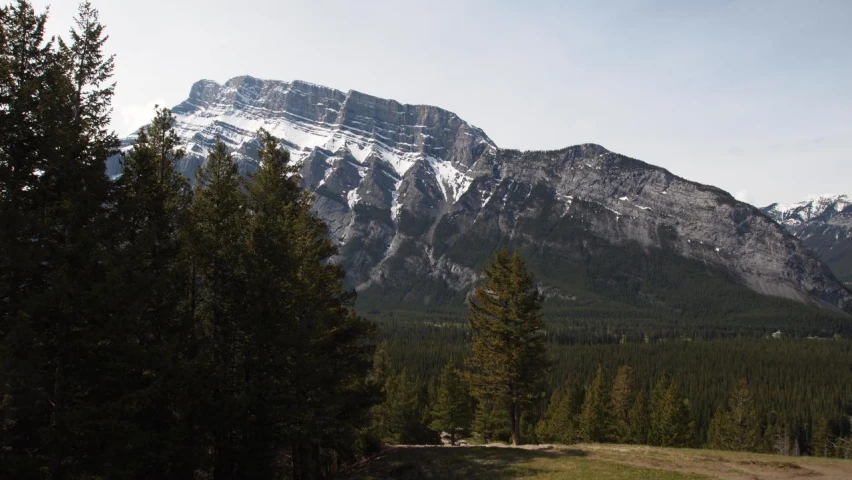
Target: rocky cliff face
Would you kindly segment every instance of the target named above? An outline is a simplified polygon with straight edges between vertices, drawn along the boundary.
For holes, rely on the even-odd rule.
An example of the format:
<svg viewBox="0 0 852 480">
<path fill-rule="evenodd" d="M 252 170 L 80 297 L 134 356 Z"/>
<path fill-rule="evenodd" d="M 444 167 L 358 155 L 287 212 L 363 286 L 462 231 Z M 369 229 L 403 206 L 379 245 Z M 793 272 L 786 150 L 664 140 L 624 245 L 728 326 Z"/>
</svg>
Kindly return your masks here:
<svg viewBox="0 0 852 480">
<path fill-rule="evenodd" d="M 190 177 L 218 135 L 233 149 L 245 173 L 256 169 L 257 130 L 262 127 L 281 138 L 295 159 L 302 162 L 303 185 L 316 193 L 315 209 L 329 224 L 330 235 L 341 247 L 339 261 L 346 267 L 350 286 L 380 295 L 389 292 L 406 301 L 433 303 L 469 290 L 485 258 L 499 245 L 511 245 L 537 256 L 542 287 L 551 295 L 571 299 L 573 284 L 562 281 L 564 269 L 582 269 L 614 247 L 629 245 L 641 252 L 664 251 L 716 271 L 757 292 L 847 310 L 852 309 L 852 296 L 801 242 L 754 207 L 734 200 L 727 192 L 679 178 L 665 170 L 590 144 L 543 152 L 499 149 L 483 132 L 450 112 L 432 106 L 406 105 L 353 91 L 345 92 L 297 81 L 291 83 L 239 77 L 222 84 L 204 80 L 193 85 L 189 98 L 173 109 L 189 155 L 179 168 Z M 120 172 L 117 160 L 107 167 L 112 175 Z"/>
<path fill-rule="evenodd" d="M 833 270 L 837 277 L 848 284 L 852 282 L 852 199 L 847 195 L 825 195 L 811 198 L 803 202 L 791 204 L 772 204 L 760 210 L 775 220 L 798 238 Z"/>
</svg>

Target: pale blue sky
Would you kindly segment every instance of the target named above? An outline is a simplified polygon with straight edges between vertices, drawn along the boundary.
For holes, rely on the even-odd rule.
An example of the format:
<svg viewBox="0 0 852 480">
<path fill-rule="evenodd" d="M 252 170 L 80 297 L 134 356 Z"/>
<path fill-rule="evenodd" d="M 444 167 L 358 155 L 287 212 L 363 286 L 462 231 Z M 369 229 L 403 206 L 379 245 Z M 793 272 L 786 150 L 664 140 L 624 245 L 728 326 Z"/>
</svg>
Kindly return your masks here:
<svg viewBox="0 0 852 480">
<path fill-rule="evenodd" d="M 499 146 L 524 149 L 549 149 L 590 142 L 663 167 L 692 180 L 715 185 L 757 205 L 797 201 L 819 193 L 852 193 L 852 0 L 608 1 L 540 1 L 432 0 L 428 1 L 234 0 L 92 0 L 112 36 L 108 47 L 117 54 L 115 128 L 124 135 L 150 118 L 154 103 L 172 106 L 185 99 L 193 82 L 205 78 L 221 81 L 243 74 L 282 80 L 300 79 L 344 90 L 353 89 L 406 103 L 436 104 L 483 128 Z M 76 0 L 34 0 L 37 9 L 51 4 L 51 32 L 64 34 L 76 9 Z"/>
</svg>

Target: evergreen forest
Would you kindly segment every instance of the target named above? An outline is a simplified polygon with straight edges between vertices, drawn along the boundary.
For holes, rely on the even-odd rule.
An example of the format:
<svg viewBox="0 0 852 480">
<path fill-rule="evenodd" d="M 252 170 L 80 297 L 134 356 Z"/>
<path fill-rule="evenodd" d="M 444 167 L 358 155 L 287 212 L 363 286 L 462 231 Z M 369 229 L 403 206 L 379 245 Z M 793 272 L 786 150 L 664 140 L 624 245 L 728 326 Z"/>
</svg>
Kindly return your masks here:
<svg viewBox="0 0 852 480">
<path fill-rule="evenodd" d="M 368 292 L 359 298 L 344 285 L 345 272 L 331 260 L 339 252 L 312 208 L 313 197 L 300 186 L 299 169 L 280 140 L 262 130 L 257 132 L 259 168 L 244 176 L 225 140 L 217 141 L 194 178 L 186 179 L 174 167 L 185 156 L 170 110 L 159 107 L 126 149 L 109 127 L 115 59 L 103 53 L 108 36 L 95 8 L 84 1 L 67 38 L 46 37 L 47 15 L 18 0 L 0 10 L 0 479 L 325 479 L 393 444 L 546 443 L 609 442 L 852 458 L 852 319 L 847 315 L 756 294 L 663 256 L 634 256 L 630 247 L 598 260 L 585 273 L 547 272 L 548 277 L 579 277 L 584 286 L 570 302 L 540 293 L 535 274 L 548 270 L 546 259 L 508 244 L 470 250 L 481 262 L 483 279 L 469 295 L 425 308 Z M 634 299 L 630 287 L 601 280 L 598 274 L 631 265 L 651 272 L 646 291 L 681 293 L 661 304 Z M 106 160 L 121 156 L 122 174 L 112 179 L 105 174 Z"/>
</svg>

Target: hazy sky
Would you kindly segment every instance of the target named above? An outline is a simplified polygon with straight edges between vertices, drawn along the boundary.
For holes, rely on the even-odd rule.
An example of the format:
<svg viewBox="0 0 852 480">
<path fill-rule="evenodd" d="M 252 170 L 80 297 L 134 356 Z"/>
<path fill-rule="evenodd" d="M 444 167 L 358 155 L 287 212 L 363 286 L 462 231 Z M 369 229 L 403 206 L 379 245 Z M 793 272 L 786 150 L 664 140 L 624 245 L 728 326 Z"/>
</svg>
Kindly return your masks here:
<svg viewBox="0 0 852 480">
<path fill-rule="evenodd" d="M 136 129 L 152 116 L 154 103 L 172 107 L 186 98 L 193 82 L 205 78 L 222 82 L 242 74 L 281 80 L 299 79 L 344 90 L 352 89 L 402 102 L 439 105 L 483 129 L 499 146 L 524 149 L 552 149 L 582 143 L 598 143 L 611 150 L 659 165 L 689 179 L 718 186 L 759 207 L 774 201 L 791 202 L 820 193 L 852 193 L 852 0 L 747 1 L 699 0 L 552 1 L 452 0 L 407 1 L 255 0 L 92 0 L 111 36 L 108 48 L 117 55 L 114 126 L 121 135 Z M 38 9 L 51 4 L 50 32 L 64 35 L 76 10 L 76 0 L 33 0 Z"/>
</svg>

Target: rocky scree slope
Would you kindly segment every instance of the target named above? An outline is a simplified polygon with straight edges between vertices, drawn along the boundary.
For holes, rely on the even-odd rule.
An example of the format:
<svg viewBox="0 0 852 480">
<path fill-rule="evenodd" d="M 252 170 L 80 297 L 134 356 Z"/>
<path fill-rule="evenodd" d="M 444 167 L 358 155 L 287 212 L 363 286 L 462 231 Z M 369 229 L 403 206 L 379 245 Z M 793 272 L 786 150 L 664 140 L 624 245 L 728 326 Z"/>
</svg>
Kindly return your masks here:
<svg viewBox="0 0 852 480">
<path fill-rule="evenodd" d="M 220 84 L 204 79 L 193 86 L 188 99 L 173 109 L 188 155 L 178 168 L 190 178 L 218 136 L 234 151 L 245 173 L 257 169 L 257 130 L 262 127 L 281 139 L 302 167 L 303 184 L 316 194 L 315 210 L 329 224 L 330 236 L 341 246 L 338 260 L 346 269 L 348 283 L 357 290 L 399 302 L 434 304 L 465 297 L 485 259 L 500 245 L 510 245 L 536 257 L 536 272 L 547 295 L 571 300 L 582 287 L 564 273 L 586 270 L 579 282 L 589 282 L 595 275 L 590 266 L 626 245 L 641 255 L 661 251 L 761 293 L 848 311 L 852 310 L 852 295 L 801 242 L 755 208 L 718 189 L 685 180 L 662 169 L 588 143 L 555 151 L 518 151 L 498 148 L 485 133 L 451 112 L 432 106 L 403 104 L 353 91 L 345 92 L 300 81 L 268 81 L 245 76 Z M 628 288 L 642 296 L 643 273 L 616 265 L 612 275 L 603 280 L 606 288 Z M 108 174 L 121 173 L 118 158 L 108 164 Z"/>
<path fill-rule="evenodd" d="M 782 204 L 774 203 L 760 210 L 783 226 L 800 240 L 831 268 L 837 277 L 848 285 L 852 284 L 852 199 L 847 195 L 824 195 L 810 198 L 802 202 L 791 204 Z"/>
</svg>

